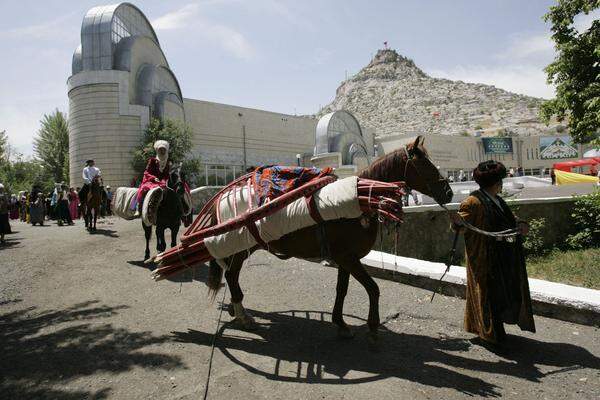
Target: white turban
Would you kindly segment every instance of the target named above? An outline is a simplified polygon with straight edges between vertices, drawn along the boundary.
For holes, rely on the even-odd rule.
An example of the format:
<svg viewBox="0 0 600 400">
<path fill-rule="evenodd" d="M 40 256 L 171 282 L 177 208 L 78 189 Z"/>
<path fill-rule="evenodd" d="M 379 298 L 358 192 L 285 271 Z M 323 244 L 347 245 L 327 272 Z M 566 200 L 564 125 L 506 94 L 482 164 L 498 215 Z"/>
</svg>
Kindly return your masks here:
<svg viewBox="0 0 600 400">
<path fill-rule="evenodd" d="M 163 148 L 165 148 L 168 152 L 169 150 L 169 144 L 167 141 L 163 140 L 156 140 L 153 146 L 155 150 L 157 150 L 162 147 Z"/>
<path fill-rule="evenodd" d="M 169 144 L 167 141 L 163 140 L 157 140 L 154 144 L 154 149 L 156 150 L 157 154 L 156 156 L 159 161 L 159 169 L 161 173 L 167 165 L 169 148 Z M 164 156 L 161 156 L 158 152 L 159 147 L 160 148 L 165 148 L 166 152 Z"/>
</svg>

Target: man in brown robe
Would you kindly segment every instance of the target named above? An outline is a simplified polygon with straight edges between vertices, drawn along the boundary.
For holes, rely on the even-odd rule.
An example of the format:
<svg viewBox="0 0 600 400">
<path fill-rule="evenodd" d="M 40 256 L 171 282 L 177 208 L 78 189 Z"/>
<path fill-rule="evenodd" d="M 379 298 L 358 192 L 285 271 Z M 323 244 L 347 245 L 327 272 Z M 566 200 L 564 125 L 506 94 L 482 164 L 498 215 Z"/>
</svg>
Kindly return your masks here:
<svg viewBox="0 0 600 400">
<path fill-rule="evenodd" d="M 461 203 L 458 213 L 452 215 L 452 229 L 464 232 L 467 264 L 467 278 L 466 305 L 464 325 L 466 331 L 476 334 L 485 341 L 494 344 L 501 344 L 507 339 L 503 324 L 516 324 L 523 330 L 535 332 L 530 295 L 521 235 L 527 234 L 528 226 L 526 222 L 518 220 L 498 193 L 502 192 L 502 180 L 507 174 L 506 169 L 502 163 L 490 160 L 479 164 L 474 171 L 474 178 L 481 188 L 475 191 Z M 520 236 L 500 240 L 466 229 L 462 223 L 463 220 L 476 227 L 489 232 L 495 232 L 515 228 L 520 230 Z"/>
</svg>

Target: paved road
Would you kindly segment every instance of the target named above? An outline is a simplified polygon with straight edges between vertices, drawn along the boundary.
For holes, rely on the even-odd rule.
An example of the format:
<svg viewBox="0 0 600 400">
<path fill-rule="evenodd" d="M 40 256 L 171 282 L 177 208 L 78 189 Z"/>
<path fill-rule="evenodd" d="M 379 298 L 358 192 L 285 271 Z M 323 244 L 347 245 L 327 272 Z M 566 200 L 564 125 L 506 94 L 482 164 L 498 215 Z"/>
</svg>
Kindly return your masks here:
<svg viewBox="0 0 600 400">
<path fill-rule="evenodd" d="M 510 328 L 513 351 L 501 356 L 471 342 L 461 328 L 464 301 L 440 296 L 430 305 L 427 291 L 380 280 L 382 317 L 391 316 L 381 330 L 381 352 L 368 351 L 364 321 L 367 310 L 367 294 L 352 280 L 345 308 L 348 322 L 356 327 L 357 336 L 353 340 L 339 341 L 329 320 L 335 291 L 335 270 L 299 260 L 280 261 L 264 253 L 256 253 L 242 273 L 241 281 L 246 294 L 245 305 L 261 324 L 259 331 L 250 334 L 225 324 L 216 343 L 209 395 L 209 399 L 456 399 L 468 396 L 517 398 L 576 399 L 600 399 L 600 330 L 537 317 L 538 334 L 523 334 Z M 144 252 L 140 223 L 105 219 L 94 236 L 85 232 L 80 223 L 72 227 L 32 227 L 18 223 L 8 245 L 0 250 L 0 352 L 1 399 L 202 399 L 211 344 L 219 312 L 217 305 L 207 299 L 202 268 L 177 282 L 154 282 L 139 261 Z M 231 320 L 224 312 L 223 321 Z"/>
</svg>

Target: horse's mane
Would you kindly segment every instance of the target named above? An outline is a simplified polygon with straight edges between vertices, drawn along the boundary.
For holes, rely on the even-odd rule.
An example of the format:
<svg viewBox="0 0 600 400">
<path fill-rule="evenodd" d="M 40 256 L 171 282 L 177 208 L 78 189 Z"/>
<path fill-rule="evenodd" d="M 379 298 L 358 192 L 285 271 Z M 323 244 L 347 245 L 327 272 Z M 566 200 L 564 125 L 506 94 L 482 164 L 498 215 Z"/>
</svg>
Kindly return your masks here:
<svg viewBox="0 0 600 400">
<path fill-rule="evenodd" d="M 418 157 L 423 157 L 428 158 L 428 151 L 422 146 L 422 142 L 418 143 L 419 138 L 414 142 L 410 143 L 383 156 L 374 161 L 371 165 L 361 171 L 358 176 L 362 178 L 367 178 L 388 181 L 395 177 L 390 175 L 395 171 L 400 164 L 405 161 L 410 151 Z"/>
<path fill-rule="evenodd" d="M 390 178 L 390 174 L 395 170 L 398 165 L 404 161 L 406 157 L 406 153 L 403 148 L 395 150 L 381 157 L 376 160 L 369 166 L 360 172 L 358 177 L 381 180 L 385 180 L 386 178 Z"/>
</svg>

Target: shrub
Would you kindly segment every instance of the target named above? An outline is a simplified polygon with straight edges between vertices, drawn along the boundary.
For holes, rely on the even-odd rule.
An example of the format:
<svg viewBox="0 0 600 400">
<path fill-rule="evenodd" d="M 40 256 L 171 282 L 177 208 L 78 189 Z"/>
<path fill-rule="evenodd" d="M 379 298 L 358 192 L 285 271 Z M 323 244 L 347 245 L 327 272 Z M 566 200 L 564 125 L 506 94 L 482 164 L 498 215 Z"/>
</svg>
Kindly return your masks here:
<svg viewBox="0 0 600 400">
<path fill-rule="evenodd" d="M 192 139 L 193 133 L 190 126 L 177 121 L 167 119 L 163 121 L 153 117 L 146 128 L 138 146 L 133 152 L 132 167 L 135 172 L 138 176 L 142 175 L 149 157 L 154 155 L 155 151 L 153 145 L 155 141 L 161 139 L 169 142 L 169 159 L 175 163 L 182 162 L 182 172 L 186 174 L 189 182 L 194 184 L 200 169 L 200 160 L 194 156 L 191 150 L 193 146 Z"/>
<path fill-rule="evenodd" d="M 529 232 L 524 241 L 523 246 L 528 256 L 537 256 L 542 254 L 545 252 L 543 236 L 542 232 L 545 226 L 546 222 L 545 218 L 539 218 L 537 219 L 533 219 L 529 221 Z"/>
<path fill-rule="evenodd" d="M 573 249 L 582 249 L 592 247 L 600 247 L 600 190 L 597 190 L 589 195 L 579 196 L 575 202 L 571 216 L 574 224 L 578 231 L 577 233 L 568 237 L 566 241 L 567 245 Z"/>
</svg>

